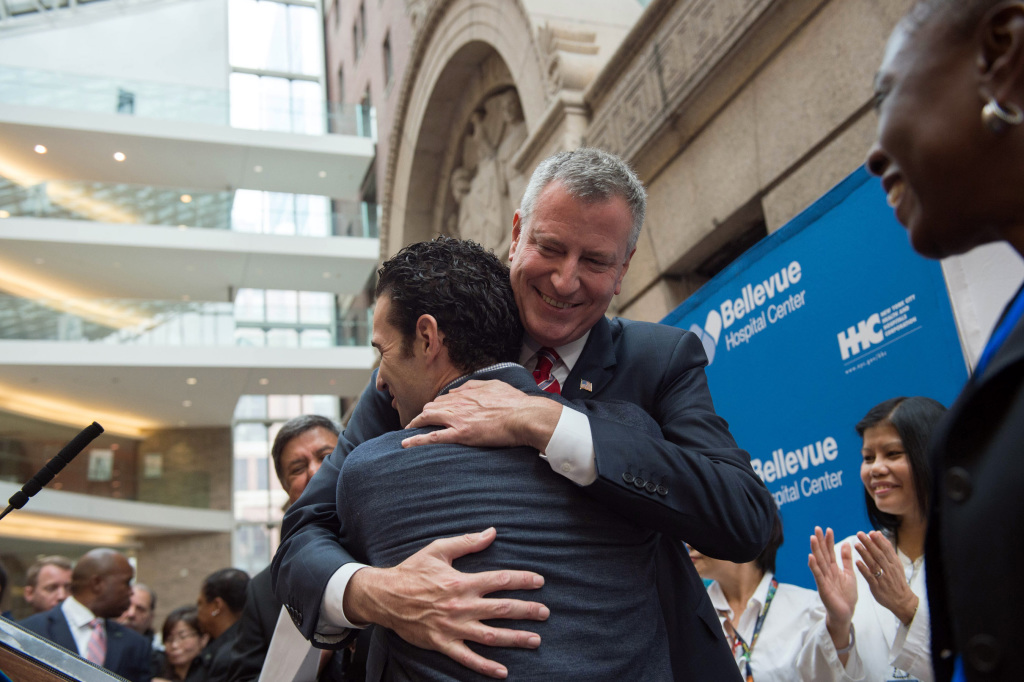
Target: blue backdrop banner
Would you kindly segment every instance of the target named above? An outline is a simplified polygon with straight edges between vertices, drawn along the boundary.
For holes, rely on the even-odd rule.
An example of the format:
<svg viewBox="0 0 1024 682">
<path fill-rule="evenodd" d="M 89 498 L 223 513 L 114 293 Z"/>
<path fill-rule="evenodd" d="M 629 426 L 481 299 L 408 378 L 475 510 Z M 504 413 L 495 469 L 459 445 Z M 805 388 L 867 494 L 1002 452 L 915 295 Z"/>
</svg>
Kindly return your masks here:
<svg viewBox="0 0 1024 682">
<path fill-rule="evenodd" d="M 916 255 L 888 205 L 880 185 L 861 168 L 780 230 L 767 237 L 716 276 L 662 321 L 695 332 L 702 338 L 709 360 L 707 374 L 716 409 L 728 422 L 739 445 L 749 451 L 754 469 L 774 496 L 783 519 L 786 539 L 777 559 L 779 580 L 814 588 L 806 560 L 814 525 L 833 527 L 837 540 L 869 528 L 860 474 L 861 442 L 853 427 L 873 405 L 894 396 L 925 395 L 950 405 L 967 378 L 967 368 L 940 265 Z"/>
</svg>

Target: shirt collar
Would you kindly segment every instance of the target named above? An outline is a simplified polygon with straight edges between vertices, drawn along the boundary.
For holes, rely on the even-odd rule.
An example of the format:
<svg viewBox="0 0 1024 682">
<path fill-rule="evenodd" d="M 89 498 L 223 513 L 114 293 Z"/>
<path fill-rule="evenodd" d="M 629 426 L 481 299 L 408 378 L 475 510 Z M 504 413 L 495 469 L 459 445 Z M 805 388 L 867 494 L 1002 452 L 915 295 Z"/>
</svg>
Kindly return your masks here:
<svg viewBox="0 0 1024 682">
<path fill-rule="evenodd" d="M 72 596 L 68 596 L 62 603 L 61 609 L 70 625 L 80 628 L 86 625 L 96 617 L 90 609 L 78 601 Z"/>
<path fill-rule="evenodd" d="M 748 610 L 752 605 L 756 607 L 758 614 L 763 608 L 771 582 L 775 575 L 771 572 L 766 572 L 762 578 L 746 606 Z M 718 582 L 714 581 L 708 588 L 709 597 L 715 609 L 721 613 L 731 613 L 729 604 Z M 731 614 L 733 617 L 737 614 Z"/>
<path fill-rule="evenodd" d="M 581 354 L 591 332 L 589 329 L 582 337 L 565 345 L 556 347 L 555 350 L 561 360 L 571 373 L 574 366 Z M 525 334 L 523 342 L 523 349 L 520 358 L 520 364 L 526 364 L 542 347 L 539 342 L 535 341 L 529 334 Z"/>
<path fill-rule="evenodd" d="M 437 397 L 446 393 L 457 385 L 469 380 L 478 375 L 508 368 L 515 367 L 522 367 L 518 363 L 504 362 L 494 364 L 474 371 L 468 374 L 463 375 L 447 384 L 437 393 Z"/>
</svg>

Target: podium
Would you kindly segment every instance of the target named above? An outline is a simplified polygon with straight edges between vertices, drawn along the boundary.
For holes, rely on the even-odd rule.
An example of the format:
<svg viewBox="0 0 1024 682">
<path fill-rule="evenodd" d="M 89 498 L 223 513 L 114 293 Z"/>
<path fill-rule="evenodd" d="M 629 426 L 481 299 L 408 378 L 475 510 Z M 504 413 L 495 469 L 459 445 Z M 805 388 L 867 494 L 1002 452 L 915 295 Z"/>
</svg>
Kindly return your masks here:
<svg viewBox="0 0 1024 682">
<path fill-rule="evenodd" d="M 76 655 L 22 628 L 13 622 L 0 618 L 0 671 L 14 682 L 67 682 L 71 680 L 79 682 L 125 682 L 123 678 L 82 659 Z"/>
</svg>

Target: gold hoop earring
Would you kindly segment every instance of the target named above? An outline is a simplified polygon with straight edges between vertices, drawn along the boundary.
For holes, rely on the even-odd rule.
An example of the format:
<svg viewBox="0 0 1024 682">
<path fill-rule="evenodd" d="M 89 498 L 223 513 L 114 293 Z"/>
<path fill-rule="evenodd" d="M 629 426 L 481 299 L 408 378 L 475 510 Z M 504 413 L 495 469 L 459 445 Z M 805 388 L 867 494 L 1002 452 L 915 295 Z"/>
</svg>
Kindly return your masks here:
<svg viewBox="0 0 1024 682">
<path fill-rule="evenodd" d="M 990 97 L 988 102 L 984 106 L 981 114 L 982 122 L 989 131 L 997 135 L 1004 133 L 1010 126 L 1015 126 L 1024 122 L 1024 111 L 1014 103 L 1009 103 L 1004 107 L 994 97 Z"/>
</svg>

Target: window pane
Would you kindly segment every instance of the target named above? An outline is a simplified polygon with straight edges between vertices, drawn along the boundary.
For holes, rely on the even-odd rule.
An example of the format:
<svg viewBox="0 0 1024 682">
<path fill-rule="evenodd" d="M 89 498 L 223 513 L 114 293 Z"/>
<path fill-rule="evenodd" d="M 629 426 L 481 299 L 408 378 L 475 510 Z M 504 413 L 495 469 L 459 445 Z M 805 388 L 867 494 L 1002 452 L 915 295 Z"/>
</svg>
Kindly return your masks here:
<svg viewBox="0 0 1024 682">
<path fill-rule="evenodd" d="M 236 407 L 234 417 L 237 420 L 252 419 L 262 419 L 266 418 L 267 412 L 267 400 L 266 396 L 260 395 L 244 395 L 240 397 Z M 277 434 L 270 434 L 271 437 Z"/>
<path fill-rule="evenodd" d="M 260 78 L 255 75 L 239 73 L 231 73 L 229 86 L 230 90 L 230 119 L 232 127 L 251 129 L 260 129 L 261 114 L 260 101 Z"/>
<path fill-rule="evenodd" d="M 266 290 L 267 312 L 267 322 L 288 323 L 298 323 L 298 295 L 296 291 Z"/>
<path fill-rule="evenodd" d="M 308 75 L 319 75 L 322 64 L 320 56 L 320 29 L 316 9 L 311 7 L 289 6 L 289 23 L 291 38 L 289 51 L 291 59 L 290 72 Z"/>
<path fill-rule="evenodd" d="M 268 398 L 268 404 L 269 418 L 274 419 L 287 420 L 302 414 L 301 409 L 301 396 L 295 395 L 270 395 Z"/>
<path fill-rule="evenodd" d="M 334 305 L 334 298 L 332 294 L 321 292 L 299 292 L 300 318 L 301 323 L 327 325 L 331 324 Z"/>
<path fill-rule="evenodd" d="M 327 197 L 319 196 L 299 195 L 295 197 L 296 207 L 296 234 L 307 236 L 330 236 L 330 225 L 329 221 L 330 201 Z"/>
<path fill-rule="evenodd" d="M 252 190 L 236 190 L 232 201 L 231 224 L 232 230 L 241 232 L 254 233 L 261 233 L 263 229 L 264 216 L 263 199 L 263 192 Z"/>
<path fill-rule="evenodd" d="M 264 308 L 264 290 L 243 288 L 238 290 L 235 297 L 234 310 L 235 319 L 239 321 L 250 322 L 263 322 L 265 317 Z"/>
<path fill-rule="evenodd" d="M 292 115 L 293 125 L 292 132 L 311 134 L 322 134 L 324 130 L 324 105 L 321 85 L 317 82 L 303 81 L 292 81 Z"/>
<path fill-rule="evenodd" d="M 335 420 L 339 419 L 339 401 L 337 397 L 328 395 L 308 395 L 302 397 L 302 410 L 303 414 L 315 414 L 327 417 Z"/>
</svg>

